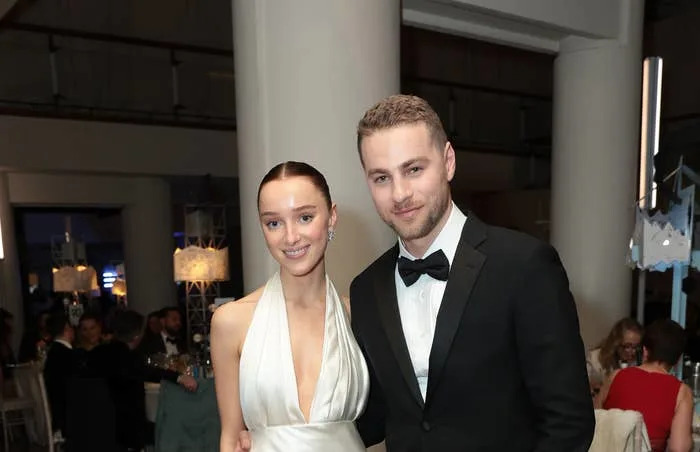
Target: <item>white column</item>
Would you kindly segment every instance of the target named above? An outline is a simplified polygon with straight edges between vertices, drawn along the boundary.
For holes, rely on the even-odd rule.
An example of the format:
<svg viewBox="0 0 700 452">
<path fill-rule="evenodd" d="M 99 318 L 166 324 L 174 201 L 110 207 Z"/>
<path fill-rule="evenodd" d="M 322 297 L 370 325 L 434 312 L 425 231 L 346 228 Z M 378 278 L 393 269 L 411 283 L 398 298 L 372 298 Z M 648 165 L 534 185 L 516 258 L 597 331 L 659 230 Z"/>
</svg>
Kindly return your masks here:
<svg viewBox="0 0 700 452">
<path fill-rule="evenodd" d="M 4 257 L 0 262 L 0 306 L 14 315 L 14 323 L 13 348 L 17 351 L 24 329 L 24 316 L 22 287 L 19 258 L 16 239 L 13 210 L 10 200 L 9 186 L 7 173 L 0 172 L 0 222 L 1 234 Z"/>
<path fill-rule="evenodd" d="M 639 148 L 643 5 L 643 1 L 623 0 L 621 14 L 623 21 L 619 40 L 588 40 L 580 38 L 568 38 L 563 41 L 554 66 L 553 142 L 552 170 L 551 239 L 560 254 L 567 271 L 578 309 L 583 339 L 587 346 L 593 346 L 605 336 L 614 322 L 630 314 L 631 298 L 631 271 L 626 264 L 626 254 L 632 230 Z"/>
<path fill-rule="evenodd" d="M 400 84 L 399 60 L 400 4 L 399 0 L 301 0 L 290 2 L 271 0 L 233 0 L 234 40 L 239 177 L 241 202 L 244 287 L 248 292 L 264 283 L 277 267 L 265 246 L 257 216 L 256 193 L 261 178 L 275 164 L 289 160 L 305 161 L 319 169 L 327 178 L 333 199 L 338 205 L 339 221 L 336 238 L 330 245 L 328 271 L 340 292 L 347 294 L 351 279 L 393 242 L 395 237 L 376 214 L 363 178 L 355 141 L 356 126 L 364 111 L 385 96 L 399 92 Z"/>
<path fill-rule="evenodd" d="M 153 178 L 136 178 L 130 181 L 131 202 L 123 207 L 122 213 L 125 268 L 127 287 L 127 298 L 129 307 L 145 315 L 155 310 L 168 306 L 175 306 L 177 301 L 173 279 L 173 250 L 172 210 L 169 185 L 165 180 Z"/>
</svg>

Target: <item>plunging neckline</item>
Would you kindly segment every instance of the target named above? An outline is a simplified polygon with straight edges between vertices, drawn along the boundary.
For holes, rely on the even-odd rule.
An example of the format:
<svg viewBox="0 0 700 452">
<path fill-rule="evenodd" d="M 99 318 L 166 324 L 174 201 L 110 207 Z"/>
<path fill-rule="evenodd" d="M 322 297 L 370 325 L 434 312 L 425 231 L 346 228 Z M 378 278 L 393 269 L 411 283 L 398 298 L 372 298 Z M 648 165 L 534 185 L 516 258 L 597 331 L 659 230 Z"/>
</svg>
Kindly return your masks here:
<svg viewBox="0 0 700 452">
<path fill-rule="evenodd" d="M 331 312 L 329 308 L 328 281 L 326 276 L 326 290 L 324 304 L 324 310 L 323 333 L 321 363 L 315 384 L 309 409 L 309 418 L 307 419 L 300 405 L 298 381 L 294 360 L 294 356 L 291 341 L 291 333 L 289 325 L 289 315 L 283 287 L 280 278 L 280 289 L 282 296 L 281 298 L 284 305 L 283 326 L 286 330 L 286 344 L 289 352 L 287 355 L 291 362 L 291 370 L 290 374 L 292 381 L 291 385 L 294 389 L 293 394 L 295 398 L 294 406 L 305 424 L 309 424 L 313 417 L 315 404 L 318 393 L 319 384 L 323 375 L 326 361 L 326 357 L 329 315 Z"/>
</svg>

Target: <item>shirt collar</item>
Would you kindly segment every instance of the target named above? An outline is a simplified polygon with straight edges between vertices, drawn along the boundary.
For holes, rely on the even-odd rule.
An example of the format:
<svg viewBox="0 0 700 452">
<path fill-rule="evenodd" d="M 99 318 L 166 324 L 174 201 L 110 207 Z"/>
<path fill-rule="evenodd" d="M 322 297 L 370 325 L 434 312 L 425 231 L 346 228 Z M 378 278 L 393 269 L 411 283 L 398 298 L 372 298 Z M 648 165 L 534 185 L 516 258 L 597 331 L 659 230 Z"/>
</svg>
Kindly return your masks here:
<svg viewBox="0 0 700 452">
<path fill-rule="evenodd" d="M 73 348 L 72 344 L 67 341 L 63 339 L 56 339 L 53 341 L 61 344 L 69 349 L 73 349 Z"/>
<path fill-rule="evenodd" d="M 451 210 L 448 218 L 442 229 L 426 251 L 423 257 L 426 257 L 438 250 L 442 250 L 446 256 L 451 267 L 456 252 L 465 222 L 467 218 L 465 214 L 451 201 Z M 399 237 L 399 256 L 403 256 L 412 260 L 416 259 L 405 247 L 402 240 Z"/>
</svg>

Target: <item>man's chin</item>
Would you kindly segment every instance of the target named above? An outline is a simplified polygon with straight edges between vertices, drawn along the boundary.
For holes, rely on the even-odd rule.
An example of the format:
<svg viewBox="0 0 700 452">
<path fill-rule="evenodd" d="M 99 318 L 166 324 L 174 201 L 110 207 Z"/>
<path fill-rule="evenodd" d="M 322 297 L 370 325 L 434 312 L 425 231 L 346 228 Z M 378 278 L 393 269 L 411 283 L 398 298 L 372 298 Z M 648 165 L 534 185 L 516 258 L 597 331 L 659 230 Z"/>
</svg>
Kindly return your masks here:
<svg viewBox="0 0 700 452">
<path fill-rule="evenodd" d="M 392 228 L 401 239 L 405 241 L 410 241 L 422 238 L 428 235 L 424 233 L 422 228 L 416 228 L 396 227 L 396 225 L 393 225 Z"/>
</svg>

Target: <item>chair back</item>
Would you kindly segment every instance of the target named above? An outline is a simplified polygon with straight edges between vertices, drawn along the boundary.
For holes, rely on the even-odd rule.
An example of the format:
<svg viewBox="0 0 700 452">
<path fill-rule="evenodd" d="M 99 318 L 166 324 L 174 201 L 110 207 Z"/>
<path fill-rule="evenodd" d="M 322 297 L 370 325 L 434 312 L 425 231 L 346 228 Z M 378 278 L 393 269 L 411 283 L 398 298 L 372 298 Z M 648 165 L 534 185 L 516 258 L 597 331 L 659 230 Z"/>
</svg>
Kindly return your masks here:
<svg viewBox="0 0 700 452">
<path fill-rule="evenodd" d="M 45 383 L 41 369 L 41 364 L 37 362 L 37 373 L 42 409 L 43 416 L 45 420 L 45 431 L 47 436 L 48 452 L 54 452 L 53 429 L 50 408 Z"/>
<path fill-rule="evenodd" d="M 595 410 L 596 423 L 593 440 L 588 452 L 647 452 L 651 451 L 651 447 L 643 417 L 640 413 L 636 411 L 615 409 L 605 410 L 599 409 Z"/>
<path fill-rule="evenodd" d="M 53 452 L 51 417 L 43 377 L 39 363 L 30 362 L 12 365 L 14 386 L 16 393 L 16 397 L 23 399 L 29 399 L 32 403 L 32 418 L 33 422 L 28 426 L 30 431 L 30 436 L 33 441 L 42 446 L 49 445 L 50 451 Z"/>
<path fill-rule="evenodd" d="M 15 383 L 16 392 L 18 397 L 30 397 L 33 391 L 32 384 L 37 383 L 37 372 L 34 363 L 28 362 L 15 365 L 12 366 L 13 374 L 13 379 Z"/>
</svg>

